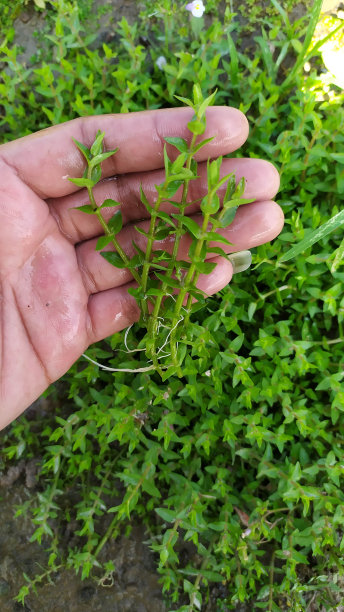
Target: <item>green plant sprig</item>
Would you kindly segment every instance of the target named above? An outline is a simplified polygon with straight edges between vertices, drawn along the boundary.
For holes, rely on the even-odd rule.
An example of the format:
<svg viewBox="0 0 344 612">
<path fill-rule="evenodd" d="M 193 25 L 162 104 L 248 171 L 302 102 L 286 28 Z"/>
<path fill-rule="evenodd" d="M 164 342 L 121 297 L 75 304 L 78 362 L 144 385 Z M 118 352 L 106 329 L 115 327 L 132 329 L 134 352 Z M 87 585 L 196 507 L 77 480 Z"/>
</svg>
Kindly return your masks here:
<svg viewBox="0 0 344 612">
<path fill-rule="evenodd" d="M 90 203 L 79 207 L 82 212 L 96 215 L 105 234 L 98 239 L 96 248 L 107 261 L 116 267 L 129 269 L 138 286 L 128 290 L 138 303 L 141 315 L 139 325 L 147 330 L 137 349 L 146 351 L 146 356 L 153 365 L 148 368 L 157 370 L 164 378 L 175 373 L 182 376 L 181 365 L 186 352 L 186 345 L 192 340 L 188 323 L 193 309 L 193 300 L 197 303 L 204 301 L 204 294 L 196 287 L 200 274 L 210 274 L 217 264 L 206 260 L 209 255 L 219 255 L 229 257 L 221 247 L 211 247 L 211 242 L 219 242 L 227 246 L 232 244 L 215 230 L 225 228 L 232 223 L 238 206 L 254 200 L 242 198 L 245 184 L 243 177 L 236 186 L 235 177 L 232 173 L 220 178 L 222 157 L 207 163 L 208 192 L 199 203 L 202 216 L 202 225 L 186 215 L 190 181 L 198 179 L 196 153 L 214 138 L 208 138 L 198 141 L 206 130 L 206 109 L 213 103 L 216 92 L 204 99 L 199 85 L 193 86 L 193 101 L 181 97 L 177 98 L 193 109 L 194 115 L 187 125 L 191 138 L 189 143 L 183 137 L 165 138 L 167 144 L 171 145 L 179 152 L 174 162 L 168 157 L 166 144 L 164 148 L 164 161 L 165 177 L 163 182 L 156 186 L 157 197 L 151 206 L 141 186 L 140 192 L 141 200 L 151 217 L 148 232 L 136 226 L 136 230 L 146 238 L 146 248 L 144 252 L 133 239 L 134 256 L 130 259 L 121 246 L 117 237 L 123 226 L 123 220 L 119 202 L 108 198 L 98 207 L 92 190 L 101 179 L 101 163 L 119 150 L 103 151 L 104 132 L 98 132 L 90 149 L 78 141 L 73 141 L 86 159 L 87 166 L 82 177 L 69 179 L 76 185 L 87 189 Z M 181 241 L 186 233 L 191 239 L 187 262 L 178 258 Z M 154 250 L 154 244 L 172 235 L 174 242 L 172 253 L 162 250 Z M 104 218 L 103 208 L 116 207 L 116 211 L 109 221 Z M 168 214 L 161 209 L 165 202 L 175 207 L 178 212 Z M 226 191 L 222 206 L 217 192 L 227 184 Z M 180 202 L 173 200 L 174 195 L 182 187 Z M 109 244 L 113 245 L 114 251 L 102 251 Z"/>
</svg>

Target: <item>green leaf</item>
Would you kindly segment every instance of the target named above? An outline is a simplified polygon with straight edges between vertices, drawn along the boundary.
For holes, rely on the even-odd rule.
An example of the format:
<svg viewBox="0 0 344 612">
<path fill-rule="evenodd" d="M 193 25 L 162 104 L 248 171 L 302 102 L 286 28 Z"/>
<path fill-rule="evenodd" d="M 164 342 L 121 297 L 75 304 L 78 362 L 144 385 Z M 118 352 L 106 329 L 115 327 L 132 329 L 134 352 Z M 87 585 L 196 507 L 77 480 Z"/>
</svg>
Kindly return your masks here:
<svg viewBox="0 0 344 612">
<path fill-rule="evenodd" d="M 161 227 L 161 228 L 156 230 L 154 236 L 155 240 L 159 240 L 157 241 L 163 240 L 169 236 L 171 234 L 176 233 L 169 227 Z"/>
<path fill-rule="evenodd" d="M 176 215 L 176 218 L 180 219 L 182 223 L 182 224 L 188 231 L 190 233 L 196 238 L 200 237 L 202 232 L 200 227 L 192 218 L 185 216 L 180 215 Z"/>
<path fill-rule="evenodd" d="M 105 208 L 109 208 L 114 207 L 121 206 L 121 203 L 114 200 L 110 198 L 107 199 L 106 198 L 100 207 L 99 207 L 100 209 Z"/>
<path fill-rule="evenodd" d="M 237 199 L 242 198 L 245 188 L 245 177 L 242 177 L 239 181 L 233 194 L 232 200 L 233 199 Z"/>
<path fill-rule="evenodd" d="M 204 133 L 205 129 L 205 123 L 202 121 L 195 118 L 192 121 L 188 122 L 187 126 L 190 132 L 196 135 L 200 135 Z"/>
<path fill-rule="evenodd" d="M 93 188 L 94 186 L 96 181 L 93 180 L 88 178 L 80 177 L 82 178 L 68 178 L 69 181 L 73 183 L 79 187 Z"/>
<path fill-rule="evenodd" d="M 157 278 L 168 286 L 179 289 L 182 287 L 181 282 L 176 279 L 170 277 L 166 275 L 161 274 L 157 272 L 155 272 L 155 274 Z"/>
<path fill-rule="evenodd" d="M 333 159 L 338 162 L 342 164 L 344 164 L 344 152 L 339 152 L 335 153 L 331 153 L 330 156 Z"/>
<path fill-rule="evenodd" d="M 230 344 L 230 349 L 235 353 L 237 353 L 240 349 L 244 341 L 244 334 L 241 334 L 235 338 Z"/>
<path fill-rule="evenodd" d="M 144 205 L 149 213 L 151 214 L 151 212 L 153 209 L 151 205 L 150 205 L 146 196 L 143 190 L 142 185 L 140 185 L 140 195 L 141 201 Z"/>
<path fill-rule="evenodd" d="M 128 269 L 132 269 L 139 268 L 141 265 L 142 267 L 142 257 L 138 254 L 136 254 L 129 260 L 127 265 Z"/>
<path fill-rule="evenodd" d="M 160 492 L 157 488 L 152 481 L 147 479 L 142 484 L 142 490 L 149 494 L 150 496 L 159 498 L 161 497 L 161 493 Z"/>
<path fill-rule="evenodd" d="M 344 237 L 339 246 L 334 253 L 335 255 L 331 268 L 331 273 L 337 272 L 336 271 L 343 260 L 344 258 Z"/>
<path fill-rule="evenodd" d="M 187 345 L 183 343 L 179 343 L 177 350 L 177 357 L 179 365 L 182 365 L 184 361 L 187 350 Z"/>
<path fill-rule="evenodd" d="M 101 250 L 110 244 L 112 240 L 111 236 L 103 236 L 99 238 L 96 244 L 95 250 L 99 251 Z"/>
<path fill-rule="evenodd" d="M 90 153 L 91 151 L 92 156 L 96 156 L 101 152 L 102 148 L 102 143 L 105 136 L 105 132 L 100 132 L 102 131 L 98 130 L 96 137 L 91 147 Z"/>
<path fill-rule="evenodd" d="M 101 163 L 111 156 L 115 154 L 118 150 L 118 148 L 114 149 L 116 150 L 113 150 L 102 153 L 99 154 L 92 159 L 89 165 L 92 167 Z"/>
<path fill-rule="evenodd" d="M 284 262 L 288 261 L 298 255 L 323 238 L 341 226 L 344 222 L 344 209 L 343 209 L 324 224 L 309 234 L 302 240 L 281 257 L 278 261 L 280 262 Z"/>
<path fill-rule="evenodd" d="M 168 156 L 167 151 L 166 145 L 164 145 L 163 153 L 164 159 L 164 165 L 166 178 L 168 178 L 170 171 L 171 161 Z"/>
<path fill-rule="evenodd" d="M 238 206 L 236 206 L 232 208 L 228 208 L 221 217 L 221 225 L 222 227 L 226 227 L 230 225 L 233 222 Z"/>
<path fill-rule="evenodd" d="M 201 104 L 203 101 L 203 97 L 202 90 L 198 82 L 193 85 L 193 91 L 192 89 L 194 104 L 195 106 Z"/>
<path fill-rule="evenodd" d="M 174 522 L 176 519 L 176 512 L 165 508 L 156 508 L 155 511 L 164 521 L 169 522 Z"/>
<path fill-rule="evenodd" d="M 137 226 L 135 226 L 135 230 L 147 238 L 149 237 L 149 233 L 145 231 L 141 228 Z"/>
<path fill-rule="evenodd" d="M 209 240 L 223 243 L 229 245 L 233 244 L 226 238 L 220 234 L 219 234 L 215 232 L 207 232 L 207 240 Z"/>
<path fill-rule="evenodd" d="M 88 162 L 91 158 L 91 151 L 83 144 L 77 140 L 73 138 L 72 139 L 73 141 L 77 147 L 86 159 Z"/>
<path fill-rule="evenodd" d="M 256 200 L 253 198 L 234 198 L 228 201 L 224 199 L 223 208 L 227 209 L 240 206 L 243 205 L 254 202 Z"/>
<path fill-rule="evenodd" d="M 221 582 L 224 580 L 224 576 L 223 576 L 218 572 L 217 572 L 210 570 L 201 570 L 202 576 L 208 580 L 214 582 Z"/>
<path fill-rule="evenodd" d="M 173 96 L 184 104 L 193 108 L 194 108 L 194 104 L 193 103 L 190 99 L 176 95 Z"/>
<path fill-rule="evenodd" d="M 172 182 L 177 180 L 194 179 L 199 178 L 194 175 L 194 174 L 191 169 L 185 168 L 180 168 L 178 172 L 172 175 L 167 178 L 166 183 Z"/>
<path fill-rule="evenodd" d="M 91 180 L 93 181 L 93 185 L 94 185 L 100 181 L 101 177 L 101 169 L 100 165 L 97 165 L 93 167 L 92 168 L 90 163 L 91 173 Z"/>
<path fill-rule="evenodd" d="M 229 255 L 220 247 L 210 247 L 212 248 L 208 248 L 207 251 L 209 253 L 214 253 L 224 257 L 227 259 L 228 259 Z"/>
<path fill-rule="evenodd" d="M 175 195 L 175 194 L 184 182 L 184 180 L 172 180 L 166 185 L 165 190 L 165 195 L 166 199 L 167 199 Z"/>
<path fill-rule="evenodd" d="M 225 194 L 223 201 L 225 202 L 231 200 L 236 188 L 236 181 L 234 173 L 230 173 L 228 176 L 228 181 Z"/>
<path fill-rule="evenodd" d="M 210 138 L 205 139 L 200 142 L 201 143 L 196 144 L 193 150 L 193 154 L 195 154 L 202 148 L 207 144 L 213 140 L 214 140 L 214 137 L 210 137 Z"/>
<path fill-rule="evenodd" d="M 202 274 L 209 274 L 213 271 L 217 264 L 213 262 L 209 262 L 208 261 L 204 262 L 198 262 L 196 265 L 196 270 Z"/>
<path fill-rule="evenodd" d="M 109 251 L 104 251 L 100 253 L 102 257 L 112 265 L 115 267 L 120 268 L 125 268 L 126 266 L 121 257 L 117 252 Z"/>
<path fill-rule="evenodd" d="M 188 153 L 188 144 L 186 140 L 182 138 L 176 137 L 164 137 L 165 141 L 170 144 L 177 148 L 178 151 L 182 153 Z"/>
<path fill-rule="evenodd" d="M 219 197 L 215 194 L 210 194 L 206 196 L 202 199 L 201 206 L 201 211 L 205 214 L 216 214 L 218 211 L 220 207 L 220 202 Z"/>
<path fill-rule="evenodd" d="M 219 158 L 210 162 L 208 161 L 207 165 L 208 187 L 209 191 L 218 183 L 220 175 L 220 170 L 222 162 L 222 157 L 219 157 Z"/>
<path fill-rule="evenodd" d="M 169 215 L 169 214 L 163 211 L 158 211 L 156 214 L 156 216 L 160 219 L 162 219 L 165 223 L 169 225 L 173 228 L 175 229 L 175 224 Z"/>
<path fill-rule="evenodd" d="M 213 93 L 202 102 L 197 110 L 197 115 L 200 119 L 204 115 L 207 108 L 208 107 L 212 105 L 215 99 L 217 91 L 217 88 Z"/>
<path fill-rule="evenodd" d="M 92 206 L 93 205 L 87 204 L 89 205 L 84 205 L 70 209 L 73 210 L 79 210 L 87 214 L 96 214 Z"/>
<path fill-rule="evenodd" d="M 118 234 L 121 230 L 123 225 L 122 215 L 121 210 L 117 210 L 115 213 L 108 222 L 108 227 L 113 235 L 114 235 Z"/>
<path fill-rule="evenodd" d="M 154 261 L 168 261 L 172 259 L 172 255 L 166 251 L 164 250 L 155 250 L 154 253 Z"/>
<path fill-rule="evenodd" d="M 187 153 L 181 153 L 172 164 L 172 165 L 170 169 L 171 174 L 178 175 L 182 170 L 187 158 Z"/>
<path fill-rule="evenodd" d="M 131 287 L 128 289 L 128 293 L 134 297 L 138 302 L 143 299 L 145 298 L 144 293 L 141 287 Z"/>
</svg>

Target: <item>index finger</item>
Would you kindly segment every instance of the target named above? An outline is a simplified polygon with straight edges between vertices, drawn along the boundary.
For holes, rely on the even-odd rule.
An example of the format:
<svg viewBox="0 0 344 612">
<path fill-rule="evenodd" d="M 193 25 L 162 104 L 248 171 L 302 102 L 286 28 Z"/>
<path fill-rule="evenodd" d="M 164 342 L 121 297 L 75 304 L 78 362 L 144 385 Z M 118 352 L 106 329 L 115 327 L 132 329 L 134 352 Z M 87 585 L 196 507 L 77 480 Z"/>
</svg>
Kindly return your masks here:
<svg viewBox="0 0 344 612">
<path fill-rule="evenodd" d="M 119 151 L 102 164 L 102 178 L 119 174 L 157 169 L 163 167 L 163 150 L 165 137 L 177 136 L 189 139 L 190 133 L 187 128 L 187 123 L 193 115 L 192 109 L 183 107 L 122 114 L 92 116 L 80 118 L 52 127 L 0 146 L 0 159 L 12 167 L 16 174 L 42 198 L 58 197 L 70 194 L 79 189 L 67 179 L 81 176 L 85 167 L 85 160 L 73 142 L 72 137 L 90 147 L 98 130 L 105 132 L 104 144 L 107 151 L 119 147 Z M 195 158 L 201 161 L 230 153 L 240 147 L 245 141 L 248 135 L 248 123 L 244 114 L 239 110 L 229 107 L 212 107 L 207 109 L 207 128 L 202 138 L 216 137 L 200 151 Z"/>
</svg>

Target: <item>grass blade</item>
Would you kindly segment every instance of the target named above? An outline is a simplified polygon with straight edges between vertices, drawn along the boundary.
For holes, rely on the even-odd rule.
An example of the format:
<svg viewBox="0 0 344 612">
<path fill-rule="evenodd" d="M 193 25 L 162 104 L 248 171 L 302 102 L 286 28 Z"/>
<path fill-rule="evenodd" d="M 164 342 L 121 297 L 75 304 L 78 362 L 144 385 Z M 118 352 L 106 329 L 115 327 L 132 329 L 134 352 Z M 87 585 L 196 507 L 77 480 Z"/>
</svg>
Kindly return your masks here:
<svg viewBox="0 0 344 612">
<path fill-rule="evenodd" d="M 230 63 L 231 81 L 233 85 L 237 85 L 238 81 L 238 56 L 235 43 L 234 42 L 229 32 L 228 31 L 227 36 L 229 53 L 230 59 Z"/>
<path fill-rule="evenodd" d="M 305 238 L 284 254 L 282 256 L 278 261 L 280 263 L 285 262 L 295 257 L 339 227 L 344 221 L 344 209 L 343 209 L 324 224 L 315 230 Z"/>
<path fill-rule="evenodd" d="M 291 25 L 287 14 L 286 11 L 285 11 L 277 0 L 271 0 L 271 2 L 280 14 L 285 24 L 287 33 L 289 33 L 291 30 Z"/>
<path fill-rule="evenodd" d="M 292 82 L 300 67 L 304 64 L 308 50 L 312 40 L 316 26 L 319 20 L 323 0 L 314 0 L 313 9 L 312 7 L 311 15 L 307 30 L 301 51 L 295 63 L 293 68 L 286 79 L 282 85 L 282 89 L 284 89 Z"/>
</svg>

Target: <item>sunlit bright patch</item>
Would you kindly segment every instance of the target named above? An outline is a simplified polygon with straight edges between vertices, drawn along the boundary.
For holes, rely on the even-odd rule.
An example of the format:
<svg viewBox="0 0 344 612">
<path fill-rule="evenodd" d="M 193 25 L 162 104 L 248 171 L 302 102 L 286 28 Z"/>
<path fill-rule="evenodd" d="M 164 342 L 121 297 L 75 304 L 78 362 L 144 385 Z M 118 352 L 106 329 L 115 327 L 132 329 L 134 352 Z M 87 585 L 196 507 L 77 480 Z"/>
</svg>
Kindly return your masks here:
<svg viewBox="0 0 344 612">
<path fill-rule="evenodd" d="M 321 47 L 321 51 L 324 64 L 328 71 L 326 81 L 331 82 L 344 90 L 344 48 L 343 19 L 342 11 L 338 11 L 337 16 L 331 15 L 324 15 L 317 26 L 313 40 L 314 45 L 320 40 L 326 38 L 332 31 L 332 35 Z"/>
</svg>

